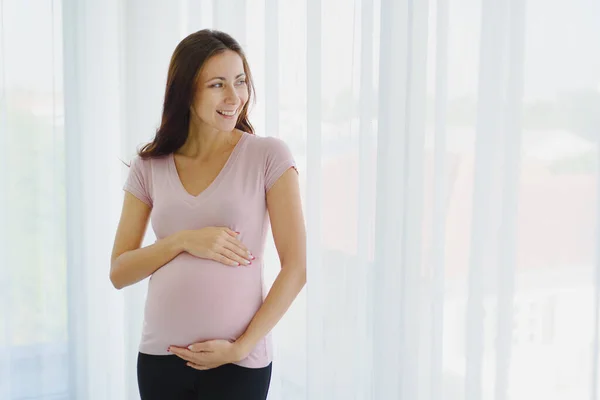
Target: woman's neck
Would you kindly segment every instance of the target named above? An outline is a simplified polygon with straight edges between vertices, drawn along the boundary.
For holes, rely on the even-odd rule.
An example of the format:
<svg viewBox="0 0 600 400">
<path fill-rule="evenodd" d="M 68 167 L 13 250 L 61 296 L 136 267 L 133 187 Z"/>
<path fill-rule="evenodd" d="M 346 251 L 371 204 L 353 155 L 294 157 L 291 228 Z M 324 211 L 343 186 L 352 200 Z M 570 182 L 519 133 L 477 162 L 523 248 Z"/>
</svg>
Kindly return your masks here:
<svg viewBox="0 0 600 400">
<path fill-rule="evenodd" d="M 230 132 L 225 132 L 214 129 L 198 129 L 191 126 L 188 132 L 188 137 L 185 143 L 176 153 L 199 160 L 209 159 L 214 155 L 229 150 L 237 141 L 239 133 L 236 129 Z"/>
</svg>

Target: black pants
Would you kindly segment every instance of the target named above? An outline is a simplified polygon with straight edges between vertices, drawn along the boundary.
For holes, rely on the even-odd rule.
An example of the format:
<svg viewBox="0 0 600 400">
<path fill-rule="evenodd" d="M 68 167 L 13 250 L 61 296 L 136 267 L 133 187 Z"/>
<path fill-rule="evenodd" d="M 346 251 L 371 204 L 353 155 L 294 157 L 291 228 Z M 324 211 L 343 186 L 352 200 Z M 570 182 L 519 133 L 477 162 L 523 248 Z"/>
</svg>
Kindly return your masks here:
<svg viewBox="0 0 600 400">
<path fill-rule="evenodd" d="M 202 371 L 194 369 L 186 365 L 186 361 L 174 355 L 155 356 L 139 353 L 137 363 L 138 386 L 142 400 L 266 400 L 271 377 L 272 364 L 266 367 L 257 369 L 247 368 L 231 364 L 223 365 L 217 368 Z"/>
</svg>

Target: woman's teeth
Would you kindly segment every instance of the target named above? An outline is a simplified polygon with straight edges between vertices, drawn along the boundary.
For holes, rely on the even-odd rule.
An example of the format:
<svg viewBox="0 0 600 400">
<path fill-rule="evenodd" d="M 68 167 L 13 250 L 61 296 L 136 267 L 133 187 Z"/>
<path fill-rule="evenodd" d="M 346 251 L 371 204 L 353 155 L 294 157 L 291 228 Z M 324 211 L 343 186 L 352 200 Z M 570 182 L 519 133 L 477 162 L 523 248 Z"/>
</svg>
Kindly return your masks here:
<svg viewBox="0 0 600 400">
<path fill-rule="evenodd" d="M 236 111 L 226 112 L 228 111 L 220 111 L 218 110 L 217 112 L 222 115 L 227 116 L 232 116 L 236 114 Z"/>
</svg>

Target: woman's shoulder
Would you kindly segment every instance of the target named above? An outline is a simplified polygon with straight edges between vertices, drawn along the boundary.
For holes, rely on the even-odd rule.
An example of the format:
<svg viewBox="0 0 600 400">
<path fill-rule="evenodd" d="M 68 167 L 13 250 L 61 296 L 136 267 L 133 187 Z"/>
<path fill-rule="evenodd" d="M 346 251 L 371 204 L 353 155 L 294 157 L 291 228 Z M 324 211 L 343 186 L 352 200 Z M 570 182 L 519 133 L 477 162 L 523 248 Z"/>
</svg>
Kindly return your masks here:
<svg viewBox="0 0 600 400">
<path fill-rule="evenodd" d="M 135 163 L 139 165 L 149 166 L 157 164 L 166 163 L 171 156 L 172 158 L 173 152 L 166 155 L 156 156 L 151 156 L 153 157 L 148 156 L 142 157 L 137 153 L 131 157 L 131 164 Z"/>
<path fill-rule="evenodd" d="M 136 170 L 146 175 L 146 174 L 151 175 L 153 170 L 169 167 L 168 166 L 168 160 L 171 154 L 165 156 L 155 157 L 142 157 L 138 154 L 136 154 L 130 158 L 128 166 L 130 167 L 130 169 Z"/>
<path fill-rule="evenodd" d="M 267 156 L 270 154 L 283 152 L 289 152 L 289 147 L 283 139 L 277 137 L 269 136 L 260 136 L 256 134 L 247 134 L 248 137 L 249 147 L 262 155 Z"/>
</svg>

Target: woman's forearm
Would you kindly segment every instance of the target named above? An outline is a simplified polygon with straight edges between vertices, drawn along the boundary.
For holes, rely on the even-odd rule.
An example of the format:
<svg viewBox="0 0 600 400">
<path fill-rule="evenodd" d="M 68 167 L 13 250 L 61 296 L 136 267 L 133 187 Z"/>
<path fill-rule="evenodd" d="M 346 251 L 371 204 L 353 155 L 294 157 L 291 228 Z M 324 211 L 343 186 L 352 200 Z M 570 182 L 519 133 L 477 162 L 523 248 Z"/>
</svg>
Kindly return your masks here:
<svg viewBox="0 0 600 400">
<path fill-rule="evenodd" d="M 125 252 L 120 255 L 111 262 L 110 278 L 115 288 L 120 289 L 138 282 L 148 277 L 158 269 L 170 261 L 183 251 L 183 247 L 182 232 L 177 233 L 157 241 L 153 244 L 142 248 Z"/>
<path fill-rule="evenodd" d="M 262 305 L 253 318 L 246 330 L 235 343 L 239 347 L 241 356 L 246 357 L 256 345 L 258 341 L 270 332 L 283 316 L 306 283 L 306 271 L 305 264 L 301 266 L 284 266 L 279 273 Z"/>
</svg>

